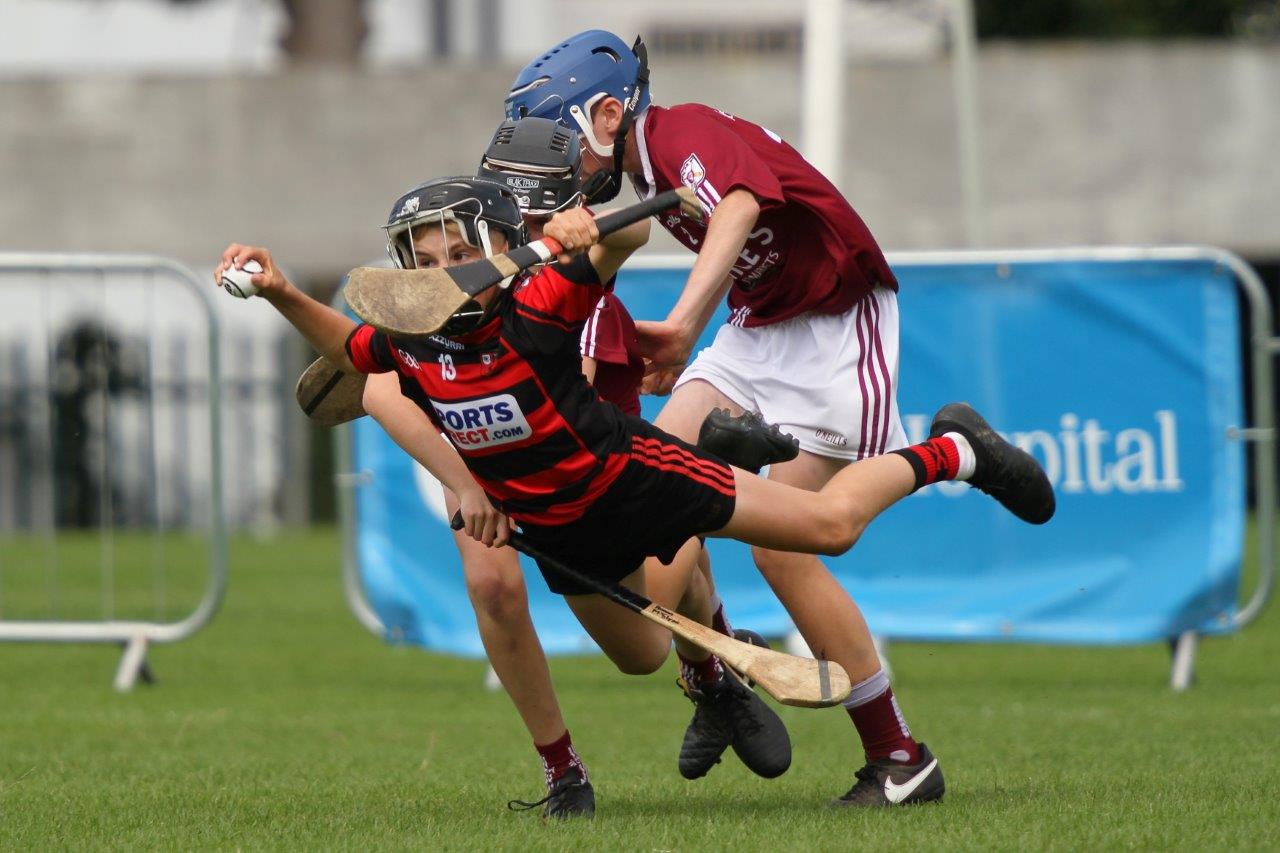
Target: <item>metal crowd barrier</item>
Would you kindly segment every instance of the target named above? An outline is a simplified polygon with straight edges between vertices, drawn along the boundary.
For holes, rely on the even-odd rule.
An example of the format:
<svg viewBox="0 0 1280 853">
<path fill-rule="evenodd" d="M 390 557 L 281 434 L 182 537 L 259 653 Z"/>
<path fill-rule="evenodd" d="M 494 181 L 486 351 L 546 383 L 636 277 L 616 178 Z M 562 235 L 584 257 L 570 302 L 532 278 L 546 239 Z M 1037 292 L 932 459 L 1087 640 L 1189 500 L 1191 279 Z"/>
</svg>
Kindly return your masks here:
<svg viewBox="0 0 1280 853">
<path fill-rule="evenodd" d="M 1273 359 L 1280 351 L 1280 338 L 1275 335 L 1272 302 L 1257 272 L 1234 253 L 1211 247 L 1190 246 L 1182 247 L 1087 247 L 1037 250 L 973 250 L 889 253 L 888 259 L 895 268 L 963 263 L 1110 261 L 1210 261 L 1231 270 L 1248 307 L 1248 347 L 1251 361 L 1253 394 L 1249 425 L 1229 430 L 1228 438 L 1251 443 L 1254 450 L 1250 466 L 1255 501 L 1258 571 L 1256 586 L 1232 621 L 1237 631 L 1258 617 L 1269 600 L 1275 586 L 1276 560 L 1277 465 Z M 369 471 L 353 471 L 350 427 L 342 427 L 335 437 L 335 458 L 341 528 L 344 539 L 343 580 L 347 602 L 358 621 L 374 634 L 385 636 L 386 630 L 363 592 L 356 543 L 355 491 L 372 483 Z M 1172 689 L 1182 692 L 1192 684 L 1199 636 L 1194 630 L 1169 638 L 1172 655 L 1170 682 Z M 632 269 L 690 269 L 692 255 L 641 257 L 628 266 Z M 808 651 L 798 633 L 787 638 L 787 651 L 803 654 Z M 876 637 L 882 656 L 889 638 Z M 342 306 L 340 293 L 334 303 Z"/>
<path fill-rule="evenodd" d="M 11 619 L 6 616 L 4 599 L 0 596 L 0 640 L 34 642 L 89 642 L 121 644 L 123 651 L 113 684 L 118 691 L 129 691 L 140 677 L 151 680 L 145 657 L 150 643 L 172 643 L 190 636 L 211 621 L 223 599 L 227 578 L 227 535 L 222 489 L 223 470 L 218 323 L 211 300 L 212 288 L 185 266 L 156 256 L 46 253 L 0 253 L 0 301 L 12 321 L 15 314 L 39 314 L 43 305 L 47 322 L 62 279 L 93 280 L 92 298 L 79 302 L 87 288 L 80 287 L 65 306 L 63 321 L 74 316 L 105 341 L 112 323 L 124 316 L 146 342 L 145 392 L 146 410 L 137 423 L 109 426 L 110 399 L 101 400 L 91 409 L 104 436 L 145 432 L 150 446 L 140 461 L 152 508 L 132 516 L 116 505 L 116 485 L 129 458 L 113 462 L 117 448 L 106 438 L 97 451 L 99 559 L 102 611 L 99 619 Z M 140 305 L 113 303 L 113 291 L 146 285 L 152 297 L 158 283 L 175 283 L 194 298 L 201 323 L 195 335 L 206 340 L 208 358 L 200 373 L 201 396 L 208 410 L 207 493 L 185 507 L 204 518 L 190 518 L 161 499 L 166 486 L 155 479 L 159 466 L 153 386 L 157 332 L 166 319 L 179 324 L 191 320 L 185 312 L 166 318 L 151 316 L 157 310 L 151 297 Z M 152 535 L 153 579 L 163 592 L 168 576 L 162 537 L 167 532 L 186 533 L 195 527 L 208 537 L 202 597 L 185 616 L 176 620 L 115 619 L 117 597 L 114 541 L 117 518 Z M 57 478 L 48 472 L 31 503 L 44 504 L 11 525 L 40 532 L 56 559 L 59 535 L 66 529 L 59 521 Z M 26 395 L 52 419 L 52 399 L 66 376 L 53 376 L 54 348 L 50 342 L 42 355 L 46 370 L 38 392 Z M 200 459 L 202 448 L 189 444 L 195 424 L 181 419 L 175 457 L 179 465 Z M 56 464 L 57 440 L 51 431 L 41 455 L 50 472 Z M 39 290 L 13 288 L 17 275 L 24 281 L 36 280 Z M 106 378 L 95 392 L 105 396 L 113 379 Z M 36 330 L 35 317 L 18 317 Z M 5 567 L 0 560 L 0 584 L 5 578 Z M 52 339 L 52 324 L 42 332 Z M 191 401 L 180 395 L 177 407 Z M 0 337 L 5 328 L 0 317 Z"/>
</svg>

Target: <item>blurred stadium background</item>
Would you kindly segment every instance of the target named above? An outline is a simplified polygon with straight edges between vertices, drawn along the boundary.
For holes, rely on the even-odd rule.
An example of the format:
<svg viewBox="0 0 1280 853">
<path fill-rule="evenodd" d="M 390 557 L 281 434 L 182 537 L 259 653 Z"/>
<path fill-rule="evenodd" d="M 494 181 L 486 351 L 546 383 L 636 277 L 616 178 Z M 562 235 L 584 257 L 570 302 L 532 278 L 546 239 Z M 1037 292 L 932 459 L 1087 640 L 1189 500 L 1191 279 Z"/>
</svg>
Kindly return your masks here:
<svg viewBox="0 0 1280 853">
<path fill-rule="evenodd" d="M 1271 0 L 1063 0 L 810 0 L 646 0 L 0 0 L 0 252 L 122 252 L 170 257 L 204 275 L 230 239 L 270 245 L 300 284 L 327 298 L 348 268 L 380 256 L 387 204 L 411 183 L 439 174 L 469 172 L 501 114 L 500 96 L 529 56 L 559 36 L 594 26 L 647 38 L 657 103 L 703 102 L 743 115 L 799 142 L 843 189 L 888 251 L 1205 243 L 1238 253 L 1256 270 L 1274 299 L 1280 289 L 1280 4 Z M 205 634 L 153 655 L 163 687 L 122 700 L 105 695 L 115 650 L 0 645 L 0 683 L 6 684 L 0 739 L 0 846 L 324 846 L 530 844 L 493 804 L 534 789 L 527 748 L 505 699 L 480 692 L 480 664 L 386 650 L 346 613 L 340 589 L 332 437 L 297 414 L 291 385 L 311 356 L 272 312 L 220 298 L 226 518 L 233 533 L 228 607 Z M 1275 762 L 1277 620 L 1205 650 L 1205 689 L 1173 700 L 1162 685 L 1165 648 L 1110 650 L 911 646 L 894 655 L 916 721 L 946 740 L 963 779 L 950 814 L 911 815 L 894 827 L 811 815 L 838 762 L 820 756 L 785 795 L 729 777 L 668 801 L 660 792 L 672 784 L 643 743 L 580 727 L 595 767 L 607 766 L 621 817 L 611 828 L 532 843 L 635 847 L 727 846 L 726 836 L 706 820 L 727 797 L 760 820 L 762 847 L 910 843 L 932 847 L 1275 846 L 1280 824 L 1262 793 L 1280 782 Z M 0 286 L 0 619 L 181 619 L 205 594 L 210 501 L 207 352 L 195 304 L 144 283 L 66 274 L 56 297 Z M 622 706 L 656 729 L 677 731 L 685 710 L 590 661 L 553 666 L 568 714 L 611 716 Z M 820 56 L 806 72 L 806 32 L 834 2 L 840 10 L 838 31 L 816 30 L 842 57 L 835 87 Z M 1249 776 L 1252 790 L 1220 802 L 1196 790 L 1215 761 Z M 824 736 L 810 718 L 786 717 L 813 753 Z M 1111 800 L 1098 793 L 1119 754 L 1128 764 Z M 648 255 L 681 251 L 658 230 Z M 966 22 L 971 14 L 978 51 L 966 66 Z M 478 745 L 459 712 L 493 737 Z M 833 96 L 827 121 L 809 104 Z"/>
</svg>

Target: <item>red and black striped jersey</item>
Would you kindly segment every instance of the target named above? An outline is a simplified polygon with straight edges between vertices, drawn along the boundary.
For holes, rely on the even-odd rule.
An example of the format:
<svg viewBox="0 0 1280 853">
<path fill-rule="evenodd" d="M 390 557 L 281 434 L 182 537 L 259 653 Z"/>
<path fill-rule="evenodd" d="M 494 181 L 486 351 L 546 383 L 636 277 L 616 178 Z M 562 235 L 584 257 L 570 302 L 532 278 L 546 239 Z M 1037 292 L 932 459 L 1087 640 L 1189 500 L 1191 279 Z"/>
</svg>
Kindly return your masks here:
<svg viewBox="0 0 1280 853">
<path fill-rule="evenodd" d="M 500 510 L 521 522 L 550 525 L 576 520 L 620 473 L 631 450 L 623 413 L 616 406 L 602 401 L 581 373 L 580 338 L 583 324 L 606 290 L 584 254 L 567 265 L 551 265 L 514 283 L 491 321 L 477 331 L 456 339 L 436 336 L 419 340 L 392 338 L 362 324 L 348 338 L 347 352 L 355 368 L 365 373 L 396 371 L 403 394 L 418 404 L 461 455 L 473 476 Z"/>
</svg>

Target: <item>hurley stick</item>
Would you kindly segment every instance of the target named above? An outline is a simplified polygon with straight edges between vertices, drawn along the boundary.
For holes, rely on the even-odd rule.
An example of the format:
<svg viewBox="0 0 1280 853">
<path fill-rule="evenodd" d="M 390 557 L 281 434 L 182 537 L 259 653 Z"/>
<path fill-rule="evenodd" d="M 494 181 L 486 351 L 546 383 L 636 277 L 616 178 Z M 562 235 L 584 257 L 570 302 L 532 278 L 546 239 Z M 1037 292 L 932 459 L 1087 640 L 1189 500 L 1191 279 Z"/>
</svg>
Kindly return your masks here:
<svg viewBox="0 0 1280 853">
<path fill-rule="evenodd" d="M 366 415 L 362 401 L 366 380 L 365 374 L 346 373 L 327 359 L 322 357 L 314 361 L 303 373 L 298 381 L 295 392 L 299 406 L 308 417 L 322 426 L 335 426 Z"/>
<path fill-rule="evenodd" d="M 837 662 L 797 657 L 739 641 L 668 609 L 616 583 L 606 583 L 579 572 L 544 553 L 518 533 L 512 533 L 509 545 L 557 572 L 660 625 L 672 633 L 715 655 L 727 666 L 744 677 L 752 680 L 781 704 L 802 707 L 827 707 L 839 704 L 851 693 L 852 685 L 846 673 Z M 461 514 L 457 512 L 452 521 L 453 530 L 462 528 Z"/>
<path fill-rule="evenodd" d="M 362 267 L 351 270 L 344 293 L 347 304 L 360 319 L 379 330 L 396 337 L 424 337 L 434 333 L 476 294 L 535 265 L 553 260 L 563 249 L 553 238 L 544 238 L 495 257 L 452 267 L 408 270 Z M 595 221 L 601 238 L 625 227 L 678 206 L 688 215 L 701 221 L 705 215 L 692 189 L 680 187 L 659 194 L 651 199 L 603 216 Z"/>
</svg>

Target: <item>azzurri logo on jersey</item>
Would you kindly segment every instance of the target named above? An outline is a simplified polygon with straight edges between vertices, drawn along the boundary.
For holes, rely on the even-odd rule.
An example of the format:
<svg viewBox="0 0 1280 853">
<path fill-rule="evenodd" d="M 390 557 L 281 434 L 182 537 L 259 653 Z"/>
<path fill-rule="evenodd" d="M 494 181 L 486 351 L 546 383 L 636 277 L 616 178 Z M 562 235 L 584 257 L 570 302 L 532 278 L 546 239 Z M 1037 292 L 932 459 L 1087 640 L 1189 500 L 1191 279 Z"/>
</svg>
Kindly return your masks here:
<svg viewBox="0 0 1280 853">
<path fill-rule="evenodd" d="M 444 424 L 453 443 L 461 449 L 475 449 L 522 441 L 532 436 L 532 430 L 513 395 L 503 394 L 460 403 L 433 402 L 433 407 L 440 422 Z"/>
</svg>

